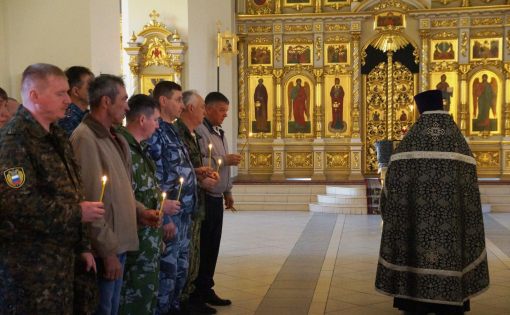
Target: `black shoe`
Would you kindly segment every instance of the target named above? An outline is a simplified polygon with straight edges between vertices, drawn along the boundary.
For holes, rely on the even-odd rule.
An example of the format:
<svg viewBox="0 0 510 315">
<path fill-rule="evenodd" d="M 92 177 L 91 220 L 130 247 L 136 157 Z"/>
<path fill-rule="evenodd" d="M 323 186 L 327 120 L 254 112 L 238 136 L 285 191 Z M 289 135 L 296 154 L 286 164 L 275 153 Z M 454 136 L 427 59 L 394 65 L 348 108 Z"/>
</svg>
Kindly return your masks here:
<svg viewBox="0 0 510 315">
<path fill-rule="evenodd" d="M 215 290 L 211 290 L 210 294 L 206 297 L 204 299 L 206 303 L 216 306 L 227 306 L 232 304 L 231 300 L 227 299 L 223 299 L 216 295 L 217 294 L 213 291 Z"/>
<path fill-rule="evenodd" d="M 197 314 L 216 314 L 217 312 L 217 310 L 216 309 L 209 306 L 203 302 L 196 301 L 198 302 L 190 303 L 189 306 L 190 314 L 194 315 Z"/>
</svg>

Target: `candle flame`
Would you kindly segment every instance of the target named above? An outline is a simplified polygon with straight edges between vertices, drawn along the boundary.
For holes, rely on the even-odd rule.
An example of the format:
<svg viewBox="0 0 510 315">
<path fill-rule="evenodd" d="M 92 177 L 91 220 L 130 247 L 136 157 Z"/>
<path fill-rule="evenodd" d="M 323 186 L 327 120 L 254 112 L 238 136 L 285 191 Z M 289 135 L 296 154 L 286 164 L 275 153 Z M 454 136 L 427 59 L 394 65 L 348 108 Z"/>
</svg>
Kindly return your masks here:
<svg viewBox="0 0 510 315">
<path fill-rule="evenodd" d="M 184 180 L 183 176 L 182 178 L 181 176 L 179 180 L 182 185 L 184 181 Z"/>
<path fill-rule="evenodd" d="M 220 159 L 218 159 L 218 164 L 221 165 L 222 164 L 222 160 Z"/>
<path fill-rule="evenodd" d="M 210 151 L 212 148 L 212 143 L 211 142 L 208 146 Z"/>
<path fill-rule="evenodd" d="M 165 200 L 166 198 L 166 194 L 167 196 L 166 192 L 163 192 L 162 195 L 162 200 Z"/>
<path fill-rule="evenodd" d="M 105 183 L 106 183 L 107 180 L 107 176 L 103 175 L 105 176 L 102 176 L 102 182 Z"/>
</svg>

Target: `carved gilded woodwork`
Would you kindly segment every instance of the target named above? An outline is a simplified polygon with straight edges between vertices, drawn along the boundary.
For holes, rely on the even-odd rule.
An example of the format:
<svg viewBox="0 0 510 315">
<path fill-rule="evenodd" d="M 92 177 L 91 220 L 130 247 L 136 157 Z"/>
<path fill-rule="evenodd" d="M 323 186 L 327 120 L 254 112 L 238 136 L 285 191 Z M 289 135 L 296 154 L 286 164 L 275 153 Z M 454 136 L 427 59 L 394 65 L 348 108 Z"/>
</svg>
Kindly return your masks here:
<svg viewBox="0 0 510 315">
<path fill-rule="evenodd" d="M 432 27 L 456 27 L 458 23 L 458 20 L 456 19 L 444 19 L 440 20 L 433 20 L 432 23 Z"/>
<path fill-rule="evenodd" d="M 455 39 L 459 36 L 454 32 L 448 31 L 444 31 L 436 33 L 435 33 L 431 35 L 431 39 Z"/>
<path fill-rule="evenodd" d="M 260 15 L 269 14 L 273 13 L 273 9 L 274 5 L 273 0 L 257 1 L 251 0 L 249 1 L 248 2 L 248 13 L 254 15 Z M 276 0 L 277 2 L 280 0 Z"/>
<path fill-rule="evenodd" d="M 503 19 L 500 17 L 492 17 L 482 18 L 476 17 L 478 18 L 472 18 L 471 21 L 471 25 L 475 26 L 484 25 L 482 26 L 491 25 L 496 25 L 501 24 L 503 23 Z"/>
<path fill-rule="evenodd" d="M 324 28 L 326 32 L 341 31 L 345 31 L 350 29 L 350 25 L 349 24 L 331 23 L 326 23 Z"/>
<path fill-rule="evenodd" d="M 502 35 L 503 34 L 499 31 L 488 30 L 484 30 L 482 31 L 476 31 L 472 33 L 471 34 L 471 38 L 479 38 L 483 39 L 491 37 L 497 37 Z"/>
<path fill-rule="evenodd" d="M 250 152 L 249 157 L 250 168 L 263 169 L 271 169 L 273 166 L 272 162 L 273 158 L 272 159 L 273 155 L 272 152 Z"/>
<path fill-rule="evenodd" d="M 272 31 L 272 26 L 270 25 L 258 25 L 254 26 L 249 26 L 248 29 L 248 33 L 271 33 Z"/>
<path fill-rule="evenodd" d="M 349 169 L 350 165 L 349 160 L 350 152 L 327 152 L 326 155 L 326 169 Z"/>
<path fill-rule="evenodd" d="M 506 168 L 510 168 L 510 152 L 506 152 L 505 155 L 505 164 Z"/>
<path fill-rule="evenodd" d="M 313 166 L 312 152 L 287 152 L 286 155 L 286 168 L 289 169 L 293 169 L 312 168 Z"/>
<path fill-rule="evenodd" d="M 287 32 L 309 32 L 311 31 L 313 27 L 312 24 L 306 24 L 304 25 L 285 25 L 284 27 L 284 31 Z"/>
<path fill-rule="evenodd" d="M 467 54 L 468 36 L 466 32 L 462 32 L 461 41 L 461 53 L 464 58 L 465 56 L 466 58 Z"/>
<path fill-rule="evenodd" d="M 476 161 L 477 165 L 477 167 L 482 169 L 485 168 L 498 168 L 500 165 L 500 152 L 498 151 L 473 151 L 473 155 Z"/>
</svg>

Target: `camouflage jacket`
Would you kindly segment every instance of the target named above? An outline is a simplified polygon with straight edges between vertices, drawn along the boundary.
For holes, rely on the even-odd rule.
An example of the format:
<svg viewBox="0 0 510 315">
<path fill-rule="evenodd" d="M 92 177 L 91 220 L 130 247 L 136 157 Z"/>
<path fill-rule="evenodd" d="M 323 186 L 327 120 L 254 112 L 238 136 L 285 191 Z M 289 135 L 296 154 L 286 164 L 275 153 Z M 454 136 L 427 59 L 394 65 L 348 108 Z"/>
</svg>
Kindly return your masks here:
<svg viewBox="0 0 510 315">
<path fill-rule="evenodd" d="M 193 166 L 190 159 L 187 149 L 179 137 L 175 126 L 169 123 L 164 121 L 160 118 L 159 123 L 159 127 L 153 135 L 146 141 L 148 151 L 155 163 L 157 168 L 156 175 L 158 179 L 161 190 L 167 192 L 167 198 L 176 200 L 180 185 L 179 180 L 182 176 L 184 180 L 180 197 L 181 205 L 181 211 L 189 214 L 194 212 L 197 201 L 197 182 Z M 166 214 L 163 223 L 168 223 L 170 219 Z"/>
<path fill-rule="evenodd" d="M 79 168 L 73 156 L 73 151 L 63 130 L 53 123 L 50 128 L 50 132 L 46 132 L 29 111 L 22 107 L 15 116 L 0 132 L 0 169 L 3 179 L 0 184 L 0 242 L 1 246 L 18 246 L 15 244 L 44 244 L 49 243 L 59 247 L 66 246 L 74 248 L 79 252 L 90 248 L 88 241 L 83 235 L 84 227 L 81 222 L 81 210 L 79 203 L 83 200 L 82 185 Z"/>
<path fill-rule="evenodd" d="M 88 112 L 88 110 L 82 111 L 75 103 L 71 103 L 68 107 L 64 118 L 60 119 L 57 123 L 60 127 L 64 129 L 68 137 L 70 137 L 72 133 L 77 127 L 81 122 L 85 116 Z"/>
<path fill-rule="evenodd" d="M 159 209 L 159 199 L 161 195 L 160 189 L 158 188 L 156 174 L 155 176 L 156 168 L 155 163 L 144 149 L 144 144 L 139 143 L 125 127 L 119 128 L 119 132 L 124 136 L 128 143 L 130 148 L 132 161 L 132 183 L 136 200 L 144 205 L 146 209 Z"/>
<path fill-rule="evenodd" d="M 175 124 L 177 130 L 181 139 L 187 148 L 194 168 L 198 168 L 203 166 L 201 153 L 199 141 L 201 136 L 197 133 L 192 134 L 182 120 L 178 119 Z M 205 191 L 199 186 L 197 186 L 198 199 L 198 203 L 196 217 L 202 220 L 205 216 Z"/>
</svg>

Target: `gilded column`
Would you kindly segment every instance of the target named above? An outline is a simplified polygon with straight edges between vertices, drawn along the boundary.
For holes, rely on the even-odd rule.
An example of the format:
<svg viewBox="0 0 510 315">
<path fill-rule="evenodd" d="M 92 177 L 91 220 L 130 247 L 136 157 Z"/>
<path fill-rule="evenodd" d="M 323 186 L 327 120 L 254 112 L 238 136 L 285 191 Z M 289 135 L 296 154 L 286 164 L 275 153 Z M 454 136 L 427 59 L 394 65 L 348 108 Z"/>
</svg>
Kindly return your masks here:
<svg viewBox="0 0 510 315">
<path fill-rule="evenodd" d="M 428 68 L 429 58 L 428 60 L 429 54 L 429 44 L 430 30 L 420 30 L 421 43 L 421 47 L 420 70 L 420 79 L 421 83 L 419 86 L 419 91 L 421 92 L 425 91 L 429 89 L 429 77 Z"/>
<path fill-rule="evenodd" d="M 387 60 L 387 96 L 386 103 L 387 101 L 386 116 L 386 120 L 387 138 L 393 141 L 394 137 L 393 133 L 394 131 L 394 119 L 393 96 L 393 51 L 388 51 L 387 54 L 388 59 Z"/>
<path fill-rule="evenodd" d="M 323 69 L 314 69 L 313 71 L 316 79 L 315 92 L 315 104 L 314 108 L 315 124 L 315 139 L 321 139 L 322 137 L 322 93 L 323 73 Z"/>
<path fill-rule="evenodd" d="M 461 81 L 460 82 L 460 94 L 459 92 L 460 98 L 460 129 L 463 135 L 466 136 L 468 135 L 467 125 L 468 127 L 468 108 L 467 99 L 468 93 L 467 74 L 470 69 L 470 64 L 460 64 L 458 69 Z"/>
<path fill-rule="evenodd" d="M 282 122 L 283 118 L 281 106 L 282 102 L 282 91 L 281 80 L 283 72 L 283 70 L 281 69 L 274 69 L 273 71 L 273 75 L 275 79 L 276 83 L 276 98 L 275 102 L 276 108 L 275 115 L 274 120 L 275 118 L 275 133 L 276 139 L 281 139 L 282 137 Z"/>
<path fill-rule="evenodd" d="M 281 11 L 281 3 L 280 1 L 282 0 L 275 0 L 275 14 L 279 14 L 283 13 Z"/>
<path fill-rule="evenodd" d="M 506 63 L 504 64 L 505 74 L 505 94 L 504 113 L 504 134 L 506 137 L 510 137 L 510 63 Z"/>
<path fill-rule="evenodd" d="M 238 149 L 241 142 L 243 138 L 244 140 L 242 146 L 243 150 L 242 155 L 242 159 L 241 164 L 238 168 L 239 175 L 240 174 L 248 175 L 249 171 L 249 147 L 246 143 L 249 141 L 248 132 L 249 131 L 248 124 L 248 118 L 246 104 L 246 79 L 245 56 L 245 49 L 244 40 L 240 39 L 238 47 L 239 47 L 238 62 L 238 78 L 239 108 L 239 122 L 238 137 L 241 141 L 238 141 Z"/>
<path fill-rule="evenodd" d="M 360 47 L 360 32 L 356 32 L 351 34 L 352 42 L 353 46 L 352 57 L 353 57 L 352 64 L 352 76 L 353 80 L 352 87 L 352 112 L 351 110 L 352 127 L 351 125 L 352 138 L 360 138 L 360 118 L 361 96 L 360 92 L 362 87 L 361 86 L 361 70 Z"/>
</svg>

